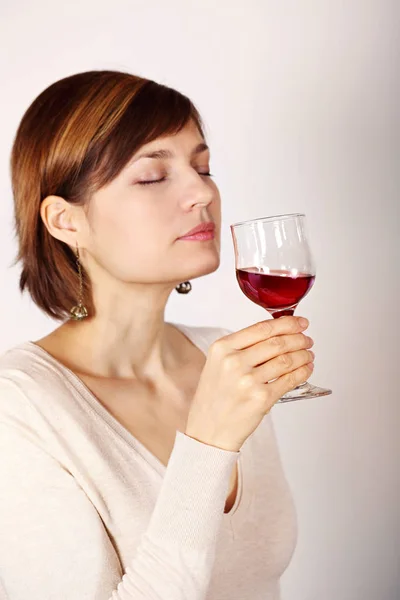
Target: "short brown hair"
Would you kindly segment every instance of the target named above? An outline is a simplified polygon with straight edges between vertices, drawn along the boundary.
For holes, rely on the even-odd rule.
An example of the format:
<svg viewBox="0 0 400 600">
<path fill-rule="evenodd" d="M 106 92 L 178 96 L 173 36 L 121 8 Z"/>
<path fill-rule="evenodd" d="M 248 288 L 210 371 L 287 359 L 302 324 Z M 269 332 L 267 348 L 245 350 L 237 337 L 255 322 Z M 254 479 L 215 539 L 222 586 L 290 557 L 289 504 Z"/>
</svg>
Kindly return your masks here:
<svg viewBox="0 0 400 600">
<path fill-rule="evenodd" d="M 28 290 L 35 303 L 52 318 L 61 319 L 68 317 L 70 309 L 77 302 L 78 286 L 76 258 L 68 245 L 54 238 L 47 230 L 40 216 L 40 204 L 48 195 L 57 195 L 74 204 L 85 204 L 92 194 L 115 178 L 141 146 L 161 136 L 178 133 L 189 121 L 193 119 L 204 139 L 204 128 L 198 111 L 188 97 L 171 88 L 132 74 L 116 71 L 97 70 L 79 73 L 62 79 L 47 87 L 33 102 L 22 117 L 14 141 L 11 156 L 11 172 L 15 211 L 15 226 L 19 244 L 17 261 L 21 261 L 20 291 Z M 85 277 L 85 303 L 89 310 L 93 309 L 90 281 Z"/>
</svg>

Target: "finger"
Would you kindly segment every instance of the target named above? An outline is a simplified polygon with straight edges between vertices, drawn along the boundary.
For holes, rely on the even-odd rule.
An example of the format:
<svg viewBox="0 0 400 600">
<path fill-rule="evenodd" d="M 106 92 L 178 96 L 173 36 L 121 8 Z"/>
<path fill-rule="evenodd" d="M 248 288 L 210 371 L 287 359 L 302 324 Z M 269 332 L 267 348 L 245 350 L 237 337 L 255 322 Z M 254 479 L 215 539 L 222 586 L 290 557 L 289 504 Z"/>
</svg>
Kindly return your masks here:
<svg viewBox="0 0 400 600">
<path fill-rule="evenodd" d="M 314 367 L 312 363 L 310 363 L 280 377 L 274 381 L 267 384 L 269 393 L 269 398 L 276 398 L 272 405 L 279 400 L 279 398 L 299 385 L 306 382 L 312 372 Z"/>
<path fill-rule="evenodd" d="M 283 354 L 259 366 L 254 369 L 254 375 L 258 383 L 266 383 L 292 372 L 314 361 L 314 352 L 307 350 L 301 350 L 299 351 Z"/>
<path fill-rule="evenodd" d="M 256 323 L 239 331 L 231 333 L 223 338 L 232 349 L 236 350 L 240 350 L 248 347 L 275 336 L 298 333 L 304 331 L 309 325 L 307 319 L 305 327 L 300 324 L 301 317 L 286 316 L 275 319 L 270 319 Z"/>
<path fill-rule="evenodd" d="M 293 352 L 304 349 L 308 349 L 312 347 L 314 343 L 311 337 L 306 336 L 302 333 L 296 333 L 298 334 L 286 335 L 280 335 L 272 337 L 243 350 L 241 354 L 246 364 L 250 367 L 255 367 L 285 353 Z"/>
</svg>

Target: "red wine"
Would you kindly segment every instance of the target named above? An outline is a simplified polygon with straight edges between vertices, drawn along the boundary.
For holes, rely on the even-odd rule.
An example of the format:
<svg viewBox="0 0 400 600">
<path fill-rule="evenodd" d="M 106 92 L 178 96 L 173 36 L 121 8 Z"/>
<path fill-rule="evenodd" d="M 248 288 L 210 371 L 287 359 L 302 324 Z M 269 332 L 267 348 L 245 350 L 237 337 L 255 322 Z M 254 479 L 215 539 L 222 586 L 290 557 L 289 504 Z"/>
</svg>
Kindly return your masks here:
<svg viewBox="0 0 400 600">
<path fill-rule="evenodd" d="M 240 287 L 244 294 L 251 300 L 264 308 L 272 314 L 277 313 L 275 316 L 282 316 L 286 314 L 292 315 L 297 305 L 300 301 L 310 290 L 315 280 L 315 275 L 300 273 L 296 276 L 292 276 L 290 271 L 278 270 L 272 270 L 268 273 L 260 272 L 258 268 L 254 267 L 236 270 L 236 276 Z"/>
</svg>

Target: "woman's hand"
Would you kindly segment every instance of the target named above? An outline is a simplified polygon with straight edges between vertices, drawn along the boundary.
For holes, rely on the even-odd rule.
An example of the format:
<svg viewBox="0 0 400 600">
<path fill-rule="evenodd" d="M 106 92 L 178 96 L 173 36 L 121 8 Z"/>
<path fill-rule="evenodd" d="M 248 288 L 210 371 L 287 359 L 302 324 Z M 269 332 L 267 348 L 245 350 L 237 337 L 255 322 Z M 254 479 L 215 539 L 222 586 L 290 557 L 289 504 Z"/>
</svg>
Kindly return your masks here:
<svg viewBox="0 0 400 600">
<path fill-rule="evenodd" d="M 308 321 L 301 325 L 300 318 L 290 316 L 262 321 L 216 340 L 209 348 L 206 363 L 202 372 L 190 409 L 185 434 L 202 442 L 231 451 L 239 451 L 243 444 L 281 396 L 307 380 L 313 369 L 314 354 L 308 350 L 314 342 L 302 332 L 308 327 Z"/>
</svg>

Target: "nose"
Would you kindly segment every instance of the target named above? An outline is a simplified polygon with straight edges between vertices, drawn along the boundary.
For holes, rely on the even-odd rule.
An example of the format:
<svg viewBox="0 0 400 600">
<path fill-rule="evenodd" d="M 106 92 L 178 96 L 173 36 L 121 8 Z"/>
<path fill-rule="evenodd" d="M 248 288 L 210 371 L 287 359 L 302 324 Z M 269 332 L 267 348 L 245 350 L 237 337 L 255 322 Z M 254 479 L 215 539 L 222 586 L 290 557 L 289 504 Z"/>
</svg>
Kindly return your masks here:
<svg viewBox="0 0 400 600">
<path fill-rule="evenodd" d="M 188 183 L 183 195 L 183 203 L 186 208 L 190 209 L 197 205 L 203 206 L 207 206 L 216 198 L 216 190 L 210 185 L 209 178 L 206 176 L 195 173 L 189 178 Z"/>
</svg>

